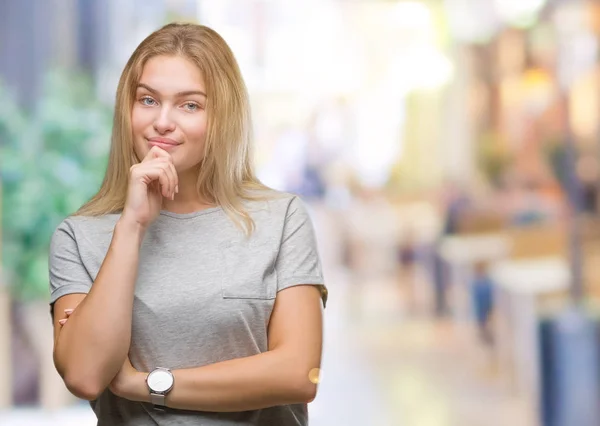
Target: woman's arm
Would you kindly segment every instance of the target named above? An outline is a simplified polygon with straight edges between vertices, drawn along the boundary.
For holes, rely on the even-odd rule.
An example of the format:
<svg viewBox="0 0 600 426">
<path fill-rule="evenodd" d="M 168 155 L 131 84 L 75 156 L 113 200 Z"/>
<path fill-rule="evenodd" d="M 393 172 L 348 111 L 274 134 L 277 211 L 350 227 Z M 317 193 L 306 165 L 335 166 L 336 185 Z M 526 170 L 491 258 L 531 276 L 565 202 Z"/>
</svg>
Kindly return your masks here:
<svg viewBox="0 0 600 426">
<path fill-rule="evenodd" d="M 174 370 L 174 386 L 166 399 L 166 405 L 171 408 L 201 411 L 224 412 L 246 411 L 280 405 L 311 402 L 316 395 L 322 348 L 322 314 L 320 290 L 317 286 L 301 285 L 288 288 L 278 292 L 268 330 L 269 347 L 267 352 L 244 358 L 240 358 L 191 369 Z M 145 383 L 145 375 L 134 371 L 115 390 L 117 394 L 132 400 L 149 402 L 149 392 Z"/>
<path fill-rule="evenodd" d="M 55 330 L 54 361 L 58 372 L 64 380 L 67 387 L 75 396 L 92 401 L 105 389 L 118 372 L 127 356 L 131 337 L 131 324 L 134 290 L 137 274 L 140 245 L 143 237 L 143 229 L 133 222 L 127 222 L 122 219 L 117 222 L 110 247 L 94 283 L 88 295 L 76 294 L 64 296 L 54 303 L 54 322 Z M 68 322 L 61 327 L 58 322 L 65 317 L 64 309 L 77 307 L 70 316 Z"/>
<path fill-rule="evenodd" d="M 163 198 L 173 199 L 178 185 L 178 177 L 170 155 L 158 147 L 153 147 L 142 161 L 132 167 L 129 172 L 128 193 L 123 212 L 115 227 L 112 240 L 101 267 L 87 296 L 78 295 L 62 301 L 58 300 L 54 305 L 55 325 L 60 331 L 55 331 L 54 359 L 57 370 L 64 380 L 69 390 L 78 397 L 90 400 L 96 399 L 113 380 L 126 360 L 131 340 L 131 328 L 134 294 L 139 262 L 139 254 L 145 230 L 159 214 Z M 52 274 L 57 281 L 67 281 L 81 288 L 81 282 L 87 275 L 82 269 L 82 264 L 74 236 L 59 228 L 56 241 L 53 240 L 50 266 Z M 60 323 L 66 308 L 74 308 L 69 302 L 79 302 L 77 308 L 62 327 Z M 148 187 L 152 183 L 156 183 L 155 187 Z"/>
</svg>

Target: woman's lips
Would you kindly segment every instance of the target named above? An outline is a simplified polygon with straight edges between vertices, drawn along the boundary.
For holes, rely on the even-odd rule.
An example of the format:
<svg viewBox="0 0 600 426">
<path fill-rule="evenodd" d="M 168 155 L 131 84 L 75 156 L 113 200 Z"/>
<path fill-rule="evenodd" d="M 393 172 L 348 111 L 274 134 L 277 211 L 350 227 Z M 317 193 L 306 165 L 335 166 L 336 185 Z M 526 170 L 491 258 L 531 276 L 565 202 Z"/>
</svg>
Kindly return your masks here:
<svg viewBox="0 0 600 426">
<path fill-rule="evenodd" d="M 165 150 L 172 150 L 176 148 L 176 147 L 180 145 L 180 143 L 174 140 L 167 138 L 150 138 L 149 140 L 148 138 L 148 143 L 151 147 L 153 146 L 157 146 L 162 149 Z"/>
</svg>

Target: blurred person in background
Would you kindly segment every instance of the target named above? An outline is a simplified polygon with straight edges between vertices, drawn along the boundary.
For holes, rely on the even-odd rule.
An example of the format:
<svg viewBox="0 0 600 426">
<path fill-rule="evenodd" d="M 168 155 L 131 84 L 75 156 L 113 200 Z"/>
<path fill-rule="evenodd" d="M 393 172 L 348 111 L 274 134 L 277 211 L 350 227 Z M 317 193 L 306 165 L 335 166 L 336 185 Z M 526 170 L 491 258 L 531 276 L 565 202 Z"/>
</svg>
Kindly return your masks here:
<svg viewBox="0 0 600 426">
<path fill-rule="evenodd" d="M 438 317 L 444 317 L 448 315 L 450 308 L 448 304 L 447 295 L 449 283 L 449 272 L 447 262 L 443 259 L 439 249 L 442 239 L 447 236 L 453 235 L 459 232 L 459 227 L 465 215 L 472 206 L 472 201 L 469 197 L 466 190 L 461 187 L 459 183 L 450 182 L 442 192 L 441 199 L 442 220 L 443 220 L 441 232 L 437 239 L 434 243 L 432 249 L 432 276 L 435 298 L 434 314 Z"/>
<path fill-rule="evenodd" d="M 493 340 L 493 336 L 491 318 L 493 311 L 493 300 L 494 286 L 486 262 L 479 262 L 475 267 L 473 280 L 471 286 L 471 291 L 472 303 L 478 330 L 479 337 L 484 344 L 491 344 Z"/>
<path fill-rule="evenodd" d="M 307 403 L 315 399 L 322 348 L 322 308 L 327 298 L 313 228 L 303 203 L 296 196 L 272 190 L 258 182 L 251 164 L 251 127 L 248 95 L 236 61 L 225 41 L 211 28 L 190 24 L 169 24 L 146 38 L 133 53 L 122 74 L 117 93 L 111 150 L 105 180 L 96 196 L 58 226 L 52 238 L 49 256 L 51 299 L 54 327 L 54 362 L 71 393 L 90 402 L 100 425 L 307 425 Z"/>
<path fill-rule="evenodd" d="M 400 286 L 405 295 L 409 311 L 413 314 L 417 312 L 418 306 L 416 286 L 418 286 L 416 272 L 418 257 L 418 252 L 417 241 L 414 230 L 408 229 L 400 240 L 397 247 L 396 252 L 399 269 L 398 277 Z"/>
</svg>

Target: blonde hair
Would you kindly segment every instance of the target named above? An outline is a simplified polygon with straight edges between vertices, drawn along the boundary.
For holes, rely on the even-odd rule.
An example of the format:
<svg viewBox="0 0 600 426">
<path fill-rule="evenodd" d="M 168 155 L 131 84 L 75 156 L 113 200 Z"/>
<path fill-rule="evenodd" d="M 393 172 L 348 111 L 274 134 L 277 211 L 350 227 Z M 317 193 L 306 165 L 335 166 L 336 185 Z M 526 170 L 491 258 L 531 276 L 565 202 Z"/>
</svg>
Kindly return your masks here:
<svg viewBox="0 0 600 426">
<path fill-rule="evenodd" d="M 269 189 L 256 178 L 252 165 L 252 127 L 248 93 L 235 57 L 224 39 L 214 30 L 202 25 L 171 23 L 151 34 L 138 46 L 125 66 L 118 85 L 109 159 L 105 177 L 97 194 L 77 211 L 76 215 L 93 216 L 121 212 L 125 205 L 130 167 L 139 161 L 134 153 L 131 123 L 131 114 L 136 91 L 144 66 L 150 58 L 161 55 L 184 57 L 196 64 L 202 73 L 205 81 L 207 94 L 207 128 L 205 144 L 205 154 L 198 174 L 197 189 L 200 197 L 208 202 L 220 205 L 232 220 L 249 235 L 254 229 L 254 222 L 243 205 L 243 200 L 265 200 Z"/>
</svg>

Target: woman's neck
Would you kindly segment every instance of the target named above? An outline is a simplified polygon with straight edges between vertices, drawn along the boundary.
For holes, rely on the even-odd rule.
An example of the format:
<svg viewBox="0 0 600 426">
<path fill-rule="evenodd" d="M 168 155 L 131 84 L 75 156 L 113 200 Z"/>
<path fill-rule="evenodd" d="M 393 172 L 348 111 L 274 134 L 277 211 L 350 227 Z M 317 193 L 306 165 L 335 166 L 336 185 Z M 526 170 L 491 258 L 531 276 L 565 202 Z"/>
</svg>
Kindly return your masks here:
<svg viewBox="0 0 600 426">
<path fill-rule="evenodd" d="M 162 209 L 171 212 L 181 214 L 190 213 L 217 206 L 215 204 L 201 198 L 196 190 L 197 178 L 194 174 L 193 176 L 179 176 L 178 191 L 175 195 L 174 200 L 163 198 Z"/>
</svg>

